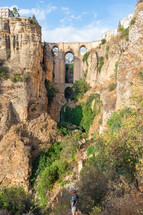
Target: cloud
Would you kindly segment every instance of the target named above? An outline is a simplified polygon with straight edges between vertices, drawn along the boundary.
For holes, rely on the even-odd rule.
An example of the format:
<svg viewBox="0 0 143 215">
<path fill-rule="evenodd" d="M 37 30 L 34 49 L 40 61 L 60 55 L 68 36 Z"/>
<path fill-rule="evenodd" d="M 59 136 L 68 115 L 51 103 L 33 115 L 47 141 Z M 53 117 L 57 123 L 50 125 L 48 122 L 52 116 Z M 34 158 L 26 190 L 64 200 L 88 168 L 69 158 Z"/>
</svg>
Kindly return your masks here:
<svg viewBox="0 0 143 215">
<path fill-rule="evenodd" d="M 66 15 L 70 15 L 71 13 L 71 12 L 70 8 L 66 7 L 61 7 L 61 9 L 64 13 Z"/>
<path fill-rule="evenodd" d="M 80 29 L 77 28 L 72 26 L 62 27 L 58 27 L 52 30 L 50 30 L 45 27 L 44 27 L 42 31 L 43 37 L 43 41 L 50 42 L 83 42 L 94 41 L 100 39 L 103 34 L 108 31 L 109 31 L 109 28 L 101 26 L 94 26 L 91 22 L 91 24 L 84 27 Z"/>
<path fill-rule="evenodd" d="M 21 16 L 33 15 L 34 14 L 38 20 L 44 20 L 46 19 L 46 15 L 57 9 L 57 7 L 53 5 L 50 4 L 48 5 L 44 8 L 40 8 L 39 6 L 39 8 L 25 9 L 20 9 L 19 12 Z"/>
<path fill-rule="evenodd" d="M 81 21 L 82 20 L 82 16 L 85 15 L 87 15 L 87 12 L 84 11 L 80 14 L 82 15 L 75 15 L 70 8 L 66 7 L 61 7 L 61 9 L 63 12 L 65 16 L 60 20 L 60 24 L 61 23 L 65 25 L 71 25 L 73 20 L 80 20 Z"/>
<path fill-rule="evenodd" d="M 76 16 L 72 14 L 70 17 L 71 17 L 71 19 L 77 20 L 81 20 L 81 16 Z"/>
</svg>

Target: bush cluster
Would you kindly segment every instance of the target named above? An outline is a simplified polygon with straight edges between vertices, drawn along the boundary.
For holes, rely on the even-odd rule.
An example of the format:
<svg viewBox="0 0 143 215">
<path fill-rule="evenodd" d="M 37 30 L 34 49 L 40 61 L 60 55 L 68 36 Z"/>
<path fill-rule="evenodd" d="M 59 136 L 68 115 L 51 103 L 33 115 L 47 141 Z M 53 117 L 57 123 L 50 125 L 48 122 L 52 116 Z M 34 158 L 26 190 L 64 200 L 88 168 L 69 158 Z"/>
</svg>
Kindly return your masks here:
<svg viewBox="0 0 143 215">
<path fill-rule="evenodd" d="M 28 80 L 29 76 L 29 74 L 27 73 L 23 74 L 23 75 L 18 73 L 14 73 L 10 76 L 10 80 L 14 83 L 19 82 L 26 82 Z"/>
<path fill-rule="evenodd" d="M 48 106 L 51 106 L 51 102 L 52 103 L 54 98 L 56 95 L 56 90 L 52 83 L 49 81 L 51 80 L 45 79 L 45 85 L 47 92 L 48 102 Z"/>
<path fill-rule="evenodd" d="M 7 79 L 8 77 L 8 73 L 5 67 L 0 67 L 0 78 L 3 79 Z"/>
<path fill-rule="evenodd" d="M 136 21 L 136 18 L 135 17 L 131 20 L 130 25 L 134 25 Z"/>
<path fill-rule="evenodd" d="M 72 109 L 67 106 L 66 106 L 64 114 L 64 120 L 69 123 L 79 126 L 79 128 L 83 131 L 84 131 L 88 134 L 89 129 L 93 122 L 94 117 L 100 113 L 101 111 L 101 109 L 102 103 L 100 99 L 100 95 L 98 94 L 91 94 L 87 99 L 86 103 L 84 103 L 84 102 Z"/>
<path fill-rule="evenodd" d="M 108 87 L 109 92 L 113 91 L 117 86 L 117 83 L 111 83 L 113 84 L 109 84 Z"/>
<path fill-rule="evenodd" d="M 129 27 L 127 28 L 125 28 L 121 25 L 119 25 L 118 30 L 120 32 L 121 36 L 121 38 L 125 38 L 127 42 L 129 39 Z"/>
<path fill-rule="evenodd" d="M 83 62 L 86 62 L 87 66 L 88 64 L 88 60 L 87 62 L 90 52 L 86 52 L 83 57 Z"/>
<path fill-rule="evenodd" d="M 89 90 L 89 86 L 86 81 L 87 80 L 83 79 L 80 78 L 79 80 L 74 83 L 72 88 L 73 90 L 73 99 L 78 100 L 80 98 L 82 98 L 85 93 Z"/>
<path fill-rule="evenodd" d="M 38 208 L 35 203 L 33 198 L 31 194 L 26 193 L 22 187 L 17 187 L 19 188 L 10 187 L 12 188 L 5 188 L 1 189 L 0 194 L 0 208 L 5 209 L 11 212 L 12 215 L 23 215 L 21 214 L 29 212 L 34 212 L 34 214 L 38 214 L 40 215 L 40 210 L 39 212 Z"/>
<path fill-rule="evenodd" d="M 107 61 L 108 59 L 109 55 L 108 57 L 110 47 L 108 45 L 106 48 L 106 54 L 105 54 Z"/>
<path fill-rule="evenodd" d="M 101 41 L 101 44 L 105 44 L 106 43 L 106 39 L 104 37 Z"/>
<path fill-rule="evenodd" d="M 97 69 L 98 73 L 100 73 L 103 65 L 104 65 L 104 57 L 102 55 L 100 58 L 99 56 L 98 63 L 98 68 Z"/>
<path fill-rule="evenodd" d="M 115 64 L 115 71 L 114 69 L 115 78 L 117 81 L 117 76 L 118 64 L 118 60 Z"/>
</svg>

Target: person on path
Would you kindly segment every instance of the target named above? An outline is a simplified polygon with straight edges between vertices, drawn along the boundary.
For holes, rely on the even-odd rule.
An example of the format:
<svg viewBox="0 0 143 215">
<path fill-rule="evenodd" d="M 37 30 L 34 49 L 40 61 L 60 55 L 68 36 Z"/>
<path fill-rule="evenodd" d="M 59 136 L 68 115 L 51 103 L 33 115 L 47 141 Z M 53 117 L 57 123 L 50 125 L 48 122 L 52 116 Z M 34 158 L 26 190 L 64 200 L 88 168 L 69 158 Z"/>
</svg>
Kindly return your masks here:
<svg viewBox="0 0 143 215">
<path fill-rule="evenodd" d="M 79 197 L 76 192 L 77 191 L 73 190 L 71 191 L 72 195 L 71 204 L 71 209 L 72 215 L 77 215 L 78 212 L 77 211 L 78 205 Z"/>
</svg>

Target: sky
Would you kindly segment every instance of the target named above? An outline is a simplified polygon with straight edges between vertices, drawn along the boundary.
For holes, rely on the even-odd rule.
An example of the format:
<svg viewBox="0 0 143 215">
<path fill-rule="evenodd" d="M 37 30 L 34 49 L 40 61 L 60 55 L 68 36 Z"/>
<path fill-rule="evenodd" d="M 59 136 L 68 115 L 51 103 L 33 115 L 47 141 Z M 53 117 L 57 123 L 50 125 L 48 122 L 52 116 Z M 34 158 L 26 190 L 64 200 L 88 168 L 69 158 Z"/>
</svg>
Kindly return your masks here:
<svg viewBox="0 0 143 215">
<path fill-rule="evenodd" d="M 42 27 L 42 40 L 48 42 L 84 42 L 95 41 L 101 38 L 104 33 L 117 27 L 119 22 L 129 14 L 134 13 L 134 7 L 138 0 L 0 0 L 0 7 L 7 7 L 12 8 L 16 6 L 19 10 L 21 16 L 31 17 L 33 14 L 36 16 L 37 20 Z"/>
</svg>

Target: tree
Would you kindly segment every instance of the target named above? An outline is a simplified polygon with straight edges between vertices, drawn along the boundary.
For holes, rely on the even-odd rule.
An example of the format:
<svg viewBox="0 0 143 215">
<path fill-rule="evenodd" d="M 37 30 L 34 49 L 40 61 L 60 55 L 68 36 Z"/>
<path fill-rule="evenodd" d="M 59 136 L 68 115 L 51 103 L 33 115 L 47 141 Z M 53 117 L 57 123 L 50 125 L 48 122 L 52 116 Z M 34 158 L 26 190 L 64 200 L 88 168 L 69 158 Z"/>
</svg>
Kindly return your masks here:
<svg viewBox="0 0 143 215">
<path fill-rule="evenodd" d="M 37 22 L 36 16 L 34 14 L 31 19 L 31 23 L 34 24 Z"/>
<path fill-rule="evenodd" d="M 14 17 L 20 17 L 19 10 L 18 8 L 14 7 L 13 7 L 12 11 L 11 11 Z"/>
</svg>

